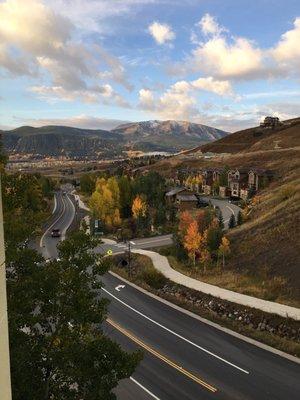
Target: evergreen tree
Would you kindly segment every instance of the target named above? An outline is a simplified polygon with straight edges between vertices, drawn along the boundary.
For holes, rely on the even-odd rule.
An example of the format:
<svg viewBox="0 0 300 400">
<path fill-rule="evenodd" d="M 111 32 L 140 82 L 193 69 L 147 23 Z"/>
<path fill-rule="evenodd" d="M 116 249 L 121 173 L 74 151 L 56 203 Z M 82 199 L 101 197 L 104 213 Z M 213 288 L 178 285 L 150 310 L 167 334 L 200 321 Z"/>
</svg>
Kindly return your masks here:
<svg viewBox="0 0 300 400">
<path fill-rule="evenodd" d="M 96 242 L 82 232 L 77 232 L 59 245 L 59 259 L 46 263 L 40 255 L 31 249 L 17 249 L 10 259 L 7 279 L 10 337 L 12 382 L 13 396 L 15 400 L 61 399 L 112 400 L 117 398 L 112 391 L 121 379 L 131 376 L 140 358 L 138 353 L 128 354 L 123 351 L 120 346 L 104 335 L 101 325 L 107 317 L 108 300 L 99 297 L 101 285 L 100 276 L 108 270 L 108 264 L 91 250 L 95 247 Z"/>
<path fill-rule="evenodd" d="M 217 226 L 212 225 L 207 229 L 206 234 L 206 240 L 208 249 L 211 254 L 216 252 L 220 245 L 222 239 L 223 233 L 221 228 L 220 228 L 217 223 Z"/>
<path fill-rule="evenodd" d="M 221 210 L 218 217 L 219 225 L 219 227 L 222 229 L 224 229 L 224 220 Z"/>
<path fill-rule="evenodd" d="M 243 222 L 243 216 L 241 211 L 239 211 L 237 218 L 237 225 L 241 225 Z"/>
<path fill-rule="evenodd" d="M 231 217 L 230 217 L 228 225 L 229 229 L 231 229 L 235 227 L 236 226 L 236 222 L 235 215 L 233 214 L 231 214 Z"/>
<path fill-rule="evenodd" d="M 131 216 L 132 215 L 131 208 L 133 197 L 131 184 L 130 179 L 126 176 L 122 175 L 118 180 L 119 189 L 120 193 L 120 207 L 121 217 L 123 218 L 127 218 Z"/>
</svg>

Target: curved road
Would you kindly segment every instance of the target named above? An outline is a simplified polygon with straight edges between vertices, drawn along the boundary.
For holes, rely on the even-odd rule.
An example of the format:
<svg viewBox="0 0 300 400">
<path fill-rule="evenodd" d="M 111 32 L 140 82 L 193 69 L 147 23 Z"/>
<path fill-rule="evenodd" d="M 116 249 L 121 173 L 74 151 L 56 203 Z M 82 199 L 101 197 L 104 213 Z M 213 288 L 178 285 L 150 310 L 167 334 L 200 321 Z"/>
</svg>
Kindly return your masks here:
<svg viewBox="0 0 300 400">
<path fill-rule="evenodd" d="M 40 240 L 39 245 L 42 253 L 45 258 L 57 258 L 58 254 L 57 249 L 57 244 L 65 238 L 67 230 L 71 224 L 75 216 L 75 207 L 70 197 L 70 194 L 66 192 L 59 191 L 55 193 L 55 207 L 54 212 L 51 218 L 48 223 L 45 231 Z M 61 233 L 61 238 L 52 238 L 51 233 L 52 229 L 60 229 Z"/>
<path fill-rule="evenodd" d="M 246 342 L 156 299 L 111 274 L 100 277 L 105 285 L 100 294 L 110 299 L 109 316 L 104 326 L 105 333 L 119 342 L 122 347 L 129 351 L 140 349 L 144 350 L 144 358 L 131 378 L 122 382 L 116 390 L 119 400 L 198 400 L 218 399 L 223 400 L 295 400 L 300 398 L 300 364 L 279 356 Z M 57 193 L 57 207 L 52 222 L 65 232 L 74 216 L 74 211 L 69 196 Z M 57 241 L 49 236 L 50 226 L 43 239 L 44 249 L 50 257 L 55 257 Z M 156 246 L 171 239 L 167 235 L 160 238 L 156 238 L 136 240 L 135 246 Z M 114 251 L 124 251 L 125 243 L 115 244 Z"/>
<path fill-rule="evenodd" d="M 201 198 L 209 202 L 214 206 L 219 208 L 222 214 L 224 221 L 224 225 L 225 229 L 227 229 L 229 220 L 232 214 L 234 214 L 236 221 L 237 219 L 238 214 L 242 209 L 238 206 L 229 202 L 228 200 L 216 199 L 206 196 L 204 196 L 200 195 Z"/>
</svg>

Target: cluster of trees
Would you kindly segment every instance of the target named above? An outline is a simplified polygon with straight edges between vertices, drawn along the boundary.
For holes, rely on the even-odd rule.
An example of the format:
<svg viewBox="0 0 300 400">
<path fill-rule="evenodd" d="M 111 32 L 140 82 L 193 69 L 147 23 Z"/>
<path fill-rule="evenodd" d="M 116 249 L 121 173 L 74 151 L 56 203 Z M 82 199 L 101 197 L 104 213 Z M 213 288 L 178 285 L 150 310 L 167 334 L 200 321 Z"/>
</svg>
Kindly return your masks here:
<svg viewBox="0 0 300 400">
<path fill-rule="evenodd" d="M 141 357 L 140 353 L 127 354 L 114 342 L 105 335 L 102 324 L 106 318 L 108 301 L 98 295 L 101 285 L 100 276 L 109 269 L 107 263 L 92 251 L 97 243 L 90 237 L 79 231 L 59 245 L 59 259 L 46 262 L 41 255 L 27 245 L 27 239 L 35 237 L 38 233 L 47 213 L 48 204 L 47 197 L 51 195 L 53 182 L 41 176 L 25 174 L 7 175 L 2 167 L 2 184 L 5 242 L 9 331 L 11 364 L 12 391 L 14 400 L 33 399 L 89 400 L 100 399 L 111 400 L 116 398 L 112 391 L 121 379 L 129 377 L 134 371 Z"/>
<path fill-rule="evenodd" d="M 17 248 L 13 257 L 8 257 L 7 262 L 8 311 L 10 334 L 11 366 L 13 398 L 17 400 L 30 399 L 60 399 L 111 400 L 116 398 L 112 391 L 121 379 L 129 377 L 134 371 L 141 357 L 140 353 L 127 354 L 114 342 L 105 336 L 102 325 L 107 315 L 108 300 L 99 297 L 99 291 L 102 285 L 98 277 L 108 270 L 107 264 L 91 251 L 95 245 L 92 238 L 78 231 L 59 245 L 59 259 L 47 262 L 36 252 L 28 248 Z"/>
<path fill-rule="evenodd" d="M 239 211 L 236 219 L 234 214 L 231 214 L 228 224 L 229 229 L 231 229 L 238 225 L 241 225 L 243 223 L 244 219 L 243 213 L 240 211 Z"/>
<path fill-rule="evenodd" d="M 221 258 L 224 267 L 225 265 L 225 260 L 230 251 L 230 244 L 228 239 L 223 235 L 222 222 L 222 218 L 218 219 L 215 214 L 214 210 L 208 209 L 199 211 L 196 215 L 193 215 L 187 211 L 182 212 L 179 217 L 179 221 L 176 238 L 177 236 L 178 245 L 185 250 L 187 256 L 191 259 L 194 266 L 199 263 L 203 266 L 204 270 L 215 260 L 219 264 Z"/>
<path fill-rule="evenodd" d="M 157 172 L 151 172 L 147 174 L 134 179 L 123 175 L 119 177 L 101 177 L 96 180 L 95 187 L 90 199 L 90 207 L 95 218 L 100 219 L 103 224 L 108 231 L 116 231 L 121 229 L 124 236 L 130 236 L 137 233 L 142 234 L 149 231 L 151 228 L 163 226 L 167 221 L 167 217 L 172 218 L 172 211 L 166 206 L 164 194 L 165 194 L 165 181 Z"/>
<path fill-rule="evenodd" d="M 112 177 L 108 179 L 102 178 L 97 179 L 96 184 L 95 190 L 92 195 L 90 199 L 90 206 L 93 212 L 94 216 L 101 220 L 107 227 L 111 228 L 120 226 L 121 221 L 120 214 L 120 191 L 118 183 L 116 178 Z"/>
<path fill-rule="evenodd" d="M 191 175 L 187 176 L 187 177 L 184 181 L 184 186 L 185 186 L 193 190 L 195 190 L 199 189 L 202 184 L 203 180 L 203 178 L 201 174 L 200 174 L 196 176 Z"/>
<path fill-rule="evenodd" d="M 23 174 L 9 174 L 3 173 L 1 178 L 2 184 L 3 211 L 4 213 L 4 230 L 6 241 L 6 251 L 9 252 L 18 244 L 23 244 L 29 238 L 35 236 L 38 232 L 42 223 L 48 214 L 49 205 L 47 199 L 52 191 L 55 183 L 48 178 L 39 175 Z"/>
</svg>

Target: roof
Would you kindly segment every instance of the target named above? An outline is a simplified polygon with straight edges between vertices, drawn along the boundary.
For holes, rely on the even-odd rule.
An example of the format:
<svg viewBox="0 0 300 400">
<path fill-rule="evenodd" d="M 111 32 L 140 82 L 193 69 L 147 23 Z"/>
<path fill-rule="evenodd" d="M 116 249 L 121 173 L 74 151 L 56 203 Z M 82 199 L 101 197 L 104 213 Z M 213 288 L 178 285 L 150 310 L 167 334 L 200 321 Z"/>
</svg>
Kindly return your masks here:
<svg viewBox="0 0 300 400">
<path fill-rule="evenodd" d="M 166 196 L 171 197 L 169 196 L 173 196 L 187 189 L 183 188 L 184 187 L 176 187 L 178 188 L 174 188 L 167 192 L 166 195 Z"/>
<path fill-rule="evenodd" d="M 254 168 L 250 169 L 249 172 L 250 173 L 252 172 L 258 175 L 262 175 L 265 176 L 265 175 L 269 176 L 273 176 L 274 174 L 274 172 L 270 170 Z"/>
<path fill-rule="evenodd" d="M 197 195 L 191 194 L 184 194 L 180 195 L 180 194 L 176 196 L 177 200 L 182 201 L 180 202 L 185 201 L 198 201 L 197 197 L 195 196 Z"/>
</svg>

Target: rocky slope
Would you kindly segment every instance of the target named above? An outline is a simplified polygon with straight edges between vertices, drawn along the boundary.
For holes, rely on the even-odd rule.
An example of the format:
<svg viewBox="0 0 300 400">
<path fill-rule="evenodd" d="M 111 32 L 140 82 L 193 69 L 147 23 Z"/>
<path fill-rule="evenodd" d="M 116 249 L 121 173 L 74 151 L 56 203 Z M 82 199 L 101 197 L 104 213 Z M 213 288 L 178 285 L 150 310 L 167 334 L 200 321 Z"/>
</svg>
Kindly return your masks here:
<svg viewBox="0 0 300 400">
<path fill-rule="evenodd" d="M 77 157 L 96 157 L 102 155 L 109 156 L 117 152 L 119 147 L 123 140 L 121 135 L 107 131 L 99 130 L 90 130 L 59 126 L 47 126 L 39 128 L 27 127 L 24 126 L 10 131 L 2 131 L 4 147 L 9 155 L 18 154 L 32 155 L 38 157 L 44 157 L 49 156 L 56 157 L 60 156 Z"/>
<path fill-rule="evenodd" d="M 217 140 L 227 135 L 227 133 L 221 130 L 204 125 L 192 123 L 185 121 L 181 121 L 169 120 L 165 121 L 151 120 L 153 121 L 148 121 L 124 124 L 117 127 L 111 132 L 122 134 L 133 147 L 139 149 L 142 147 L 148 149 L 152 149 L 155 147 L 167 151 L 176 151 L 199 145 Z"/>
</svg>

